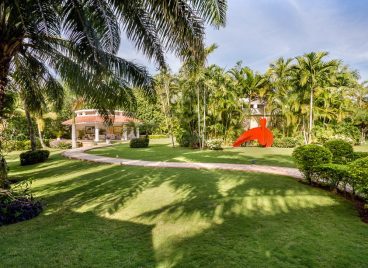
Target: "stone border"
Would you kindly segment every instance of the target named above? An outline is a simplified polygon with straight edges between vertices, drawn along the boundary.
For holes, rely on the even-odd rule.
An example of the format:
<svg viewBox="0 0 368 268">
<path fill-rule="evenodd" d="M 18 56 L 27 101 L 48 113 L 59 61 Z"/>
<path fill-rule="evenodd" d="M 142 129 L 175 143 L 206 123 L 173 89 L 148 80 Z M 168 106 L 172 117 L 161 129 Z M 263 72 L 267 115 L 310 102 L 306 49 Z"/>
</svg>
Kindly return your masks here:
<svg viewBox="0 0 368 268">
<path fill-rule="evenodd" d="M 210 169 L 233 170 L 249 172 L 265 173 L 279 175 L 287 176 L 299 179 L 302 179 L 302 175 L 298 169 L 285 167 L 271 166 L 256 165 L 240 164 L 218 163 L 187 162 L 173 162 L 155 161 L 135 160 L 119 158 L 108 157 L 96 155 L 89 154 L 85 153 L 86 151 L 98 148 L 106 147 L 112 145 L 102 145 L 88 148 L 83 147 L 81 148 L 67 150 L 62 153 L 63 156 L 72 159 L 87 161 L 91 162 L 117 165 L 136 166 L 148 167 L 163 168 L 180 168 L 203 169 Z"/>
</svg>

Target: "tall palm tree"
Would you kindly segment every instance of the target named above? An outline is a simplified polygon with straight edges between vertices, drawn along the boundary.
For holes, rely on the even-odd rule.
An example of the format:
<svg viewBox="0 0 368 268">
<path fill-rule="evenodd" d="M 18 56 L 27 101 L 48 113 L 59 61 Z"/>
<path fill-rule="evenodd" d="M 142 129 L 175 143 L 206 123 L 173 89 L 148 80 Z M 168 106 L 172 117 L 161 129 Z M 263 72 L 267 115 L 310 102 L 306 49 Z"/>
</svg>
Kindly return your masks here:
<svg viewBox="0 0 368 268">
<path fill-rule="evenodd" d="M 205 101 L 205 85 L 204 81 L 206 80 L 206 65 L 208 56 L 215 51 L 219 47 L 215 44 L 212 44 L 204 49 L 203 57 L 199 60 L 194 58 L 190 58 L 183 63 L 182 69 L 182 73 L 188 79 L 188 83 L 193 90 L 195 90 L 196 94 L 197 113 L 198 135 L 199 144 L 201 149 L 203 149 L 205 144 L 205 134 L 206 122 L 205 116 L 206 118 L 205 109 L 206 104 Z M 201 104 L 201 96 L 203 101 L 203 127 L 201 127 L 201 108 L 200 110 Z"/>
<path fill-rule="evenodd" d="M 326 52 L 312 52 L 296 58 L 297 63 L 294 67 L 297 73 L 298 81 L 299 86 L 309 91 L 309 114 L 308 139 L 307 138 L 308 143 L 312 143 L 312 132 L 314 119 L 313 108 L 314 95 L 316 91 L 320 88 L 326 88 L 330 83 L 340 63 L 340 62 L 336 60 L 324 61 L 324 58 L 329 54 Z"/>
<path fill-rule="evenodd" d="M 63 1 L 45 0 L 3 0 L 0 4 L 0 108 L 4 105 L 5 95 L 9 81 L 9 75 L 14 71 L 13 64 L 15 56 L 20 56 L 32 66 L 41 66 L 48 71 L 52 71 L 64 80 L 77 95 L 84 95 L 88 101 L 100 110 L 112 109 L 120 104 L 125 98 L 130 85 L 140 86 L 149 90 L 152 82 L 145 68 L 116 56 L 120 43 L 120 29 L 126 32 L 127 37 L 133 42 L 137 48 L 150 58 L 154 59 L 161 67 L 165 67 L 164 50 L 171 51 L 184 58 L 190 57 L 201 58 L 204 50 L 203 46 L 204 22 L 217 26 L 224 25 L 227 5 L 225 0 L 181 0 L 177 1 L 159 0 L 126 1 L 110 0 L 67 0 Z"/>
<path fill-rule="evenodd" d="M 155 88 L 158 95 L 160 99 L 162 111 L 165 116 L 166 126 L 169 132 L 170 138 L 171 136 L 172 147 L 175 147 L 174 134 L 173 127 L 174 129 L 173 122 L 173 109 L 171 101 L 173 96 L 173 92 L 176 86 L 174 83 L 174 78 L 168 70 L 163 70 L 160 74 L 155 77 Z"/>
</svg>

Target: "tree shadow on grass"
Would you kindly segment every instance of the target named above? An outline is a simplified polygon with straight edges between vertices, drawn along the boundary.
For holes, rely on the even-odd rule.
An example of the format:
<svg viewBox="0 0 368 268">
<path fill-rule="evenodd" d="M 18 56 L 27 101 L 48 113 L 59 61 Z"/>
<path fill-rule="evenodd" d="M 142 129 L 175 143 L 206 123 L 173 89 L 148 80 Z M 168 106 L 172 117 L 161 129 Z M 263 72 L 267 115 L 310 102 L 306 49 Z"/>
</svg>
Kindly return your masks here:
<svg viewBox="0 0 368 268">
<path fill-rule="evenodd" d="M 0 228 L 1 243 L 0 247 L 2 267 L 51 267 L 155 267 L 155 262 L 152 241 L 152 225 L 147 225 L 124 221 L 108 219 L 96 216 L 93 212 L 77 213 L 70 211 L 64 211 L 63 214 L 56 213 L 49 215 L 42 215 L 32 220 Z"/>
<path fill-rule="evenodd" d="M 368 236 L 368 229 L 360 221 L 350 203 L 330 193 L 301 184 L 290 178 L 280 176 L 232 171 L 168 169 L 102 165 L 91 163 L 68 160 L 61 170 L 57 165 L 33 174 L 41 180 L 51 180 L 35 187 L 36 193 L 42 193 L 48 207 L 43 216 L 33 219 L 40 223 L 42 231 L 33 224 L 31 232 L 43 235 L 38 242 L 43 248 L 48 243 L 43 230 L 44 226 L 51 235 L 55 235 L 48 226 L 56 225 L 62 234 L 64 228 L 72 235 L 82 231 L 83 225 L 99 231 L 101 238 L 89 235 L 91 240 L 96 239 L 97 243 L 114 243 L 114 239 L 109 232 L 110 220 L 106 220 L 106 226 L 96 228 L 93 223 L 96 219 L 106 219 L 96 216 L 117 217 L 111 224 L 122 224 L 124 230 L 137 239 L 143 234 L 142 245 L 136 244 L 135 240 L 131 242 L 138 255 L 143 252 L 142 257 L 150 265 L 141 265 L 139 261 L 137 266 L 150 267 L 154 266 L 153 255 L 157 266 L 175 267 L 284 266 L 341 266 L 349 262 L 358 267 L 367 262 L 368 241 L 361 239 Z M 118 260 L 129 259 L 133 251 L 124 250 Z M 111 246 L 105 249 L 105 254 L 115 254 Z M 152 238 L 145 234 L 147 225 L 152 232 Z M 90 241 L 82 240 L 81 247 L 87 247 Z M 151 249 L 153 241 L 157 241 L 152 255 Z M 43 221 L 49 218 L 54 220 L 43 225 Z M 57 179 L 49 178 L 51 174 L 57 174 Z M 73 218 L 70 223 L 68 218 L 71 213 Z M 99 251 L 98 244 L 92 251 Z M 173 196 L 164 200 L 165 195 Z M 167 188 L 172 192 L 162 191 Z"/>
</svg>

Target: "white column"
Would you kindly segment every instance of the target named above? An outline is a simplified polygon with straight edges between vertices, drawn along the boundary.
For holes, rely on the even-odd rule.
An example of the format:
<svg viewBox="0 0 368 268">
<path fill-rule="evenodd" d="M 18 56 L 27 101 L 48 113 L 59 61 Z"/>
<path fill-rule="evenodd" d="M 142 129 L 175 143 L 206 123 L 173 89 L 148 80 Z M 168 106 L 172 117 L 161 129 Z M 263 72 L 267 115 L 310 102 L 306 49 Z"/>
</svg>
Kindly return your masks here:
<svg viewBox="0 0 368 268">
<path fill-rule="evenodd" d="M 72 148 L 77 148 L 77 144 L 76 129 L 76 125 L 74 124 L 72 124 L 71 136 L 72 140 Z"/>
<path fill-rule="evenodd" d="M 125 140 L 125 142 L 128 138 L 127 127 L 125 126 L 123 126 L 123 140 Z"/>
<path fill-rule="evenodd" d="M 139 127 L 136 128 L 137 138 L 141 137 L 140 136 Z"/>
<path fill-rule="evenodd" d="M 95 140 L 93 141 L 98 142 L 99 142 L 99 128 L 96 124 L 95 127 Z"/>
</svg>

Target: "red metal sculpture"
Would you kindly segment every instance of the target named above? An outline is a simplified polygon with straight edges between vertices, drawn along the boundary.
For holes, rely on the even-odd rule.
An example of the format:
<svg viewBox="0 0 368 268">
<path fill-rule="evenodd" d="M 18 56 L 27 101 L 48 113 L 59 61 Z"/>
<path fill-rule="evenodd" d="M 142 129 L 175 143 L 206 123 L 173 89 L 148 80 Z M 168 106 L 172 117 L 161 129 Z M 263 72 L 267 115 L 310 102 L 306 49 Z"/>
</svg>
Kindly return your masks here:
<svg viewBox="0 0 368 268">
<path fill-rule="evenodd" d="M 259 144 L 265 147 L 270 147 L 273 143 L 273 135 L 271 131 L 266 127 L 266 118 L 261 118 L 260 121 L 260 127 L 253 128 L 249 130 L 244 132 L 234 143 L 232 146 L 237 147 L 244 143 L 248 141 L 255 140 L 257 140 Z"/>
</svg>

